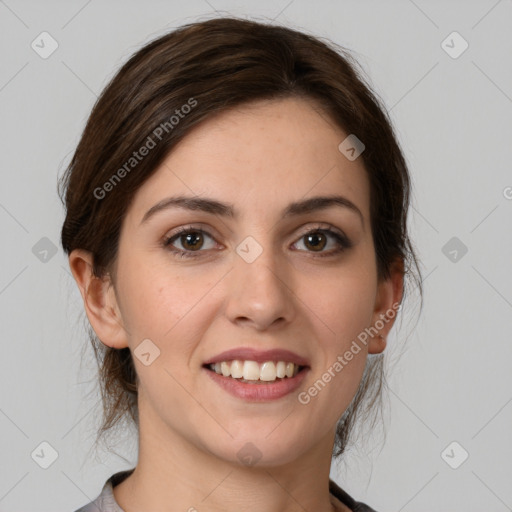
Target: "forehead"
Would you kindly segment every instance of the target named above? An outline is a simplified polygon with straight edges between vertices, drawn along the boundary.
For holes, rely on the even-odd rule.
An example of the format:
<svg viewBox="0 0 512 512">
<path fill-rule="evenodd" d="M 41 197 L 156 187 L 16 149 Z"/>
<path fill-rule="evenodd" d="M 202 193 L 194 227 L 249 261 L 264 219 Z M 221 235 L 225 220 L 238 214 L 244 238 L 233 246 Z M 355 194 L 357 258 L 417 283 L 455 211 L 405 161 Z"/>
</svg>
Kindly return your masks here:
<svg viewBox="0 0 512 512">
<path fill-rule="evenodd" d="M 369 182 L 362 158 L 351 161 L 337 148 L 348 135 L 315 103 L 305 99 L 289 98 L 277 100 L 266 100 L 243 105 L 220 113 L 208 119 L 195 128 L 175 147 L 156 171 L 140 188 L 134 198 L 132 209 L 139 218 L 156 202 L 172 194 L 181 194 L 211 197 L 234 204 L 241 214 L 249 208 L 267 212 L 280 210 L 289 202 L 313 196 L 338 193 L 347 197 L 359 207 L 365 217 L 369 215 Z"/>
</svg>

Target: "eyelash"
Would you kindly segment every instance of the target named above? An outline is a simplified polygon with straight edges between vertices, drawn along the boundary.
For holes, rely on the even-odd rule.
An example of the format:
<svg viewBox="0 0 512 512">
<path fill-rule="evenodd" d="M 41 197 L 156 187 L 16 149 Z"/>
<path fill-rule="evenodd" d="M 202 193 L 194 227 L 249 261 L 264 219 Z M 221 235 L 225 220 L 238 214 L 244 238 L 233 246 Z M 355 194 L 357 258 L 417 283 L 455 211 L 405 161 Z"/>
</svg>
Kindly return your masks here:
<svg viewBox="0 0 512 512">
<path fill-rule="evenodd" d="M 171 251 L 176 257 L 185 258 L 195 258 L 201 256 L 201 252 L 205 252 L 204 250 L 190 251 L 186 251 L 173 247 L 171 244 L 182 236 L 192 233 L 198 233 L 206 235 L 212 239 L 215 239 L 210 233 L 200 228 L 196 228 L 190 226 L 180 228 L 177 232 L 164 238 L 162 243 L 163 247 Z M 352 247 L 353 245 L 347 237 L 329 228 L 314 228 L 300 235 L 299 240 L 311 234 L 321 233 L 332 236 L 338 245 L 338 248 L 335 249 L 328 252 L 315 253 L 314 251 L 304 251 L 312 253 L 315 258 L 329 257 L 342 252 Z"/>
</svg>

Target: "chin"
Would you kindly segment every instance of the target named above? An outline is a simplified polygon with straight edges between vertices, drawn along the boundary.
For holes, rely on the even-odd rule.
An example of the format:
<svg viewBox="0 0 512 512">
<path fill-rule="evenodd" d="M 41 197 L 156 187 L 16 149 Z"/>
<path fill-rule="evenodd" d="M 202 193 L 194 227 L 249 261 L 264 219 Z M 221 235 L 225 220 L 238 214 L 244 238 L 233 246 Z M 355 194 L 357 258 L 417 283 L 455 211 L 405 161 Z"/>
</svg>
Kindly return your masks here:
<svg viewBox="0 0 512 512">
<path fill-rule="evenodd" d="M 286 440 L 276 435 L 273 439 L 267 438 L 260 432 L 254 436 L 245 436 L 241 438 L 230 439 L 224 444 L 217 444 L 211 449 L 211 453 L 217 457 L 230 463 L 234 463 L 240 466 L 259 468 L 270 467 L 277 467 L 292 463 L 300 456 L 300 452 L 304 449 L 304 445 L 300 443 L 298 438 L 295 442 L 288 435 Z M 302 449 L 299 452 L 299 444 Z"/>
</svg>

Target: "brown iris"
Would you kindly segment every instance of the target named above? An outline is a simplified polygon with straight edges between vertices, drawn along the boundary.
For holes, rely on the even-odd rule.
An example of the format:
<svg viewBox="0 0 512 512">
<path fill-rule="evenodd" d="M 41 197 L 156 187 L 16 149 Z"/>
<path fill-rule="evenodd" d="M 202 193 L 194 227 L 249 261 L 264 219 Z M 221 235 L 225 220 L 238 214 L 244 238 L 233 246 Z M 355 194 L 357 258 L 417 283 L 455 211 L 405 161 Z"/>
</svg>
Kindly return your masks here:
<svg viewBox="0 0 512 512">
<path fill-rule="evenodd" d="M 305 244 L 308 248 L 312 248 L 313 251 L 321 250 L 325 247 L 326 243 L 326 238 L 325 234 L 321 233 L 313 233 L 305 236 L 306 241 Z"/>
<path fill-rule="evenodd" d="M 199 232 L 191 232 L 186 234 L 185 234 L 180 237 L 182 245 L 185 249 L 189 249 L 193 250 L 201 248 L 204 242 L 203 235 Z"/>
</svg>

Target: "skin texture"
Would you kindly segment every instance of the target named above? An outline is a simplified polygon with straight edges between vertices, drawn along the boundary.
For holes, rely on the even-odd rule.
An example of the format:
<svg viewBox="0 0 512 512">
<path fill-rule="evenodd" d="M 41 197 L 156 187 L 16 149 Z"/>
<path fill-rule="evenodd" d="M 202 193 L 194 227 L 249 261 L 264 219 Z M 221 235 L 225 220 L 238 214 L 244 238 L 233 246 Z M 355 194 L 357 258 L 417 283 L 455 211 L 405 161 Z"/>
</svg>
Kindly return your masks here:
<svg viewBox="0 0 512 512">
<path fill-rule="evenodd" d="M 70 256 L 70 267 L 81 291 L 89 320 L 100 340 L 110 347 L 136 349 L 143 339 L 151 339 L 161 353 L 148 367 L 135 358 L 139 384 L 140 431 L 138 464 L 134 474 L 113 489 L 117 501 L 126 512 L 141 510 L 237 510 L 279 512 L 348 510 L 328 494 L 328 481 L 336 423 L 351 402 L 360 382 L 368 353 L 382 353 L 393 321 L 389 320 L 375 337 L 305 406 L 297 401 L 297 392 L 306 390 L 347 350 L 360 332 L 371 326 L 402 297 L 402 267 L 397 264 L 389 281 L 377 281 L 375 252 L 370 226 L 369 181 L 361 158 L 350 162 L 337 148 L 347 135 L 313 101 L 291 99 L 253 102 L 207 120 L 182 140 L 148 181 L 138 190 L 123 222 L 114 282 L 92 278 L 90 253 L 76 249 Z M 251 403 L 229 395 L 210 379 L 202 365 L 209 357 L 236 347 L 291 350 L 308 359 L 310 370 L 299 390 L 273 402 Z M 141 224 L 144 214 L 160 200 L 176 195 L 208 197 L 233 205 L 235 218 L 176 208 L 160 211 Z M 331 194 L 343 195 L 357 206 L 363 217 L 348 208 L 335 206 L 285 219 L 281 213 L 290 202 Z M 172 246 L 201 254 L 194 258 L 180 258 L 163 246 L 162 241 L 188 225 L 208 231 L 203 244 L 177 237 Z M 320 238 L 319 249 L 308 243 L 307 231 L 331 227 L 342 231 L 353 245 L 336 254 L 337 241 L 330 235 Z M 254 237 L 264 252 L 250 264 L 237 254 L 236 248 L 248 236 Z M 252 468 L 241 463 L 236 453 L 249 441 L 261 451 L 261 459 Z"/>
</svg>

